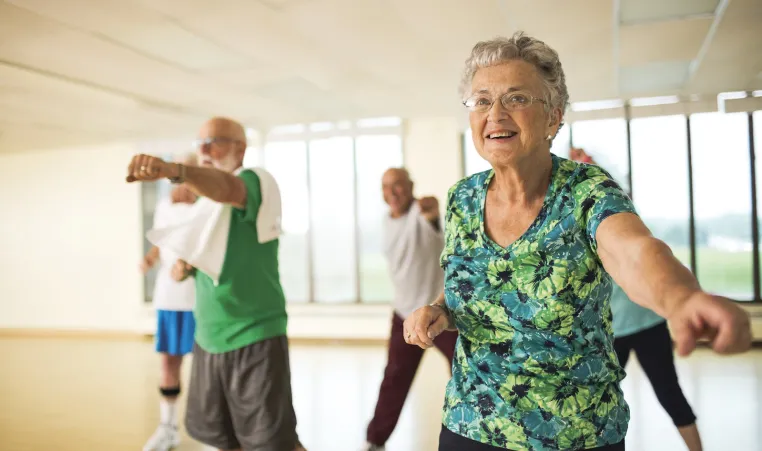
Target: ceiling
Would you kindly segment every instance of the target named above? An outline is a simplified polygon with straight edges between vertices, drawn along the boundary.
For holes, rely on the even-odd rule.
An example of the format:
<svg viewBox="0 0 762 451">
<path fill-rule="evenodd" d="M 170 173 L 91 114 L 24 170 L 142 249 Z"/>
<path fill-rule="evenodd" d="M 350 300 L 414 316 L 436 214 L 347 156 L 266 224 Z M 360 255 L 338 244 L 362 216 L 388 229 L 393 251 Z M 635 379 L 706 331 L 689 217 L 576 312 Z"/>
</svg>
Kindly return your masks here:
<svg viewBox="0 0 762 451">
<path fill-rule="evenodd" d="M 475 42 L 522 29 L 550 43 L 562 57 L 572 102 L 676 94 L 713 94 L 717 92 L 762 89 L 762 0 L 479 0 L 218 0 L 213 3 L 205 0 L 0 0 L 0 151 L 9 152 L 122 140 L 137 140 L 192 136 L 205 117 L 226 114 L 262 131 L 279 124 L 385 116 L 439 116 L 460 114 L 457 87 L 463 62 Z"/>
</svg>

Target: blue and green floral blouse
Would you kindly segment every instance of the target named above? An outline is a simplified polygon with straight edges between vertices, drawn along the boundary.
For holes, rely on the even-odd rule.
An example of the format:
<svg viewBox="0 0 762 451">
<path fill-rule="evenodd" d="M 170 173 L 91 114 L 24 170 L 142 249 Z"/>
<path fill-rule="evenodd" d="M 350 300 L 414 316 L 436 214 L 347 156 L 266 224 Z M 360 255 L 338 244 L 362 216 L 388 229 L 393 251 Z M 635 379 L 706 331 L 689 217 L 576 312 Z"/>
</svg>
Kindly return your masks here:
<svg viewBox="0 0 762 451">
<path fill-rule="evenodd" d="M 613 349 L 612 320 L 609 302 L 613 284 L 596 253 L 596 229 L 604 219 L 620 212 L 635 212 L 631 200 L 603 169 L 553 156 L 552 180 L 538 218 L 520 238 L 504 249 L 490 239 L 484 231 L 484 208 L 487 189 L 494 172 L 482 172 L 460 181 L 449 190 L 445 227 L 446 243 L 441 260 L 445 273 L 445 297 L 459 332 L 452 378 L 447 386 L 443 420 L 445 427 L 467 438 L 497 447 L 516 450 L 580 450 L 618 443 L 625 438 L 630 412 L 618 384 L 624 376 Z"/>
</svg>

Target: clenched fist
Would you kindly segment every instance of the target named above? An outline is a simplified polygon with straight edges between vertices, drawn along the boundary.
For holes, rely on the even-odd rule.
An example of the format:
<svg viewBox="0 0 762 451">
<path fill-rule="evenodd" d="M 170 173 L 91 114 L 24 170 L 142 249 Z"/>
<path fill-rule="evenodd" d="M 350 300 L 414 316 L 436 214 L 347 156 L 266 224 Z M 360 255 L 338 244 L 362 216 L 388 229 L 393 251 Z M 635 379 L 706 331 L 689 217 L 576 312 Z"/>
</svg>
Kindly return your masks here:
<svg viewBox="0 0 762 451">
<path fill-rule="evenodd" d="M 693 351 L 699 339 L 707 338 L 712 349 L 719 354 L 734 354 L 747 351 L 751 347 L 752 339 L 752 333 L 749 315 L 744 309 L 728 299 L 702 292 L 697 292 L 668 317 L 671 330 L 678 355 L 685 356 Z"/>
<path fill-rule="evenodd" d="M 184 203 L 193 204 L 197 199 L 197 195 L 187 187 L 183 185 L 179 185 L 172 190 L 170 194 L 171 199 L 172 203 Z"/>
<path fill-rule="evenodd" d="M 154 181 L 163 178 L 170 178 L 177 177 L 179 170 L 177 164 L 172 163 L 168 163 L 159 158 L 144 154 L 140 154 L 133 157 L 128 168 L 128 174 L 126 178 L 126 182 L 145 181 Z"/>
<path fill-rule="evenodd" d="M 437 198 L 429 196 L 430 197 L 423 197 L 417 201 L 420 209 L 421 213 L 427 220 L 432 221 L 439 218 L 439 204 Z"/>
<path fill-rule="evenodd" d="M 194 270 L 193 266 L 192 266 L 183 260 L 178 259 L 173 266 L 171 270 L 171 276 L 175 281 L 180 282 L 184 281 L 193 274 Z"/>
</svg>

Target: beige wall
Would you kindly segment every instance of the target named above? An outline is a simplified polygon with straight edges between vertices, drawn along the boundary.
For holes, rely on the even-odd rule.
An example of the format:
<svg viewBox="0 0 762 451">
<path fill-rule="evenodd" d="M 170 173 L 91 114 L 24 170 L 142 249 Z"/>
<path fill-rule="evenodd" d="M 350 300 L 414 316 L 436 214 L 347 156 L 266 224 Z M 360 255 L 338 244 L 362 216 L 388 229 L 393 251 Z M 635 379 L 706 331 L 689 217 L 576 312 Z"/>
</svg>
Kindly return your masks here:
<svg viewBox="0 0 762 451">
<path fill-rule="evenodd" d="M 124 182 L 125 170 L 135 147 L 127 145 L 110 145 L 90 148 L 60 149 L 53 151 L 0 155 L 0 209 L 2 216 L 0 223 L 0 306 L 0 328 L 47 328 L 125 330 L 134 328 L 141 311 L 142 280 L 137 268 L 141 249 L 139 188 Z"/>
<path fill-rule="evenodd" d="M 405 121 L 404 140 L 405 164 L 415 182 L 416 195 L 433 195 L 438 197 L 443 211 L 448 189 L 461 178 L 463 173 L 462 162 L 462 130 L 455 118 L 443 117 L 439 118 L 416 118 Z"/>
</svg>

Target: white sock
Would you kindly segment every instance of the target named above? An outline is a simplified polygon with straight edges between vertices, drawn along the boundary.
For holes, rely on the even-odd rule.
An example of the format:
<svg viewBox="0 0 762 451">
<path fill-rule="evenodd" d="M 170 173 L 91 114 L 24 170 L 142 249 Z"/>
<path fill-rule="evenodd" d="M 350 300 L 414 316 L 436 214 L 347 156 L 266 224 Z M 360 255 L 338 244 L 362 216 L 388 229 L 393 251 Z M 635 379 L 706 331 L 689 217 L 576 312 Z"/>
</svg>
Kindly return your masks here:
<svg viewBox="0 0 762 451">
<path fill-rule="evenodd" d="M 170 425 L 177 427 L 177 413 L 176 402 L 172 401 L 168 401 L 167 399 L 162 399 L 160 402 L 160 418 L 161 424 L 165 424 Z"/>
</svg>

